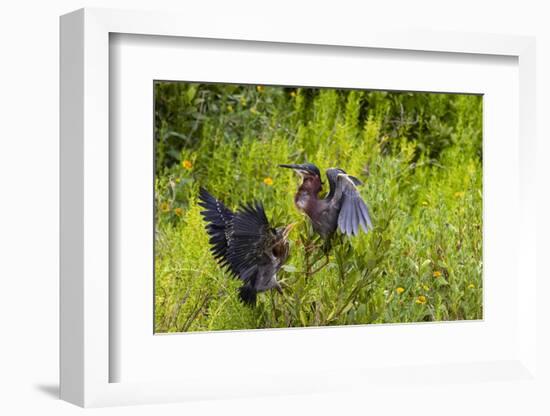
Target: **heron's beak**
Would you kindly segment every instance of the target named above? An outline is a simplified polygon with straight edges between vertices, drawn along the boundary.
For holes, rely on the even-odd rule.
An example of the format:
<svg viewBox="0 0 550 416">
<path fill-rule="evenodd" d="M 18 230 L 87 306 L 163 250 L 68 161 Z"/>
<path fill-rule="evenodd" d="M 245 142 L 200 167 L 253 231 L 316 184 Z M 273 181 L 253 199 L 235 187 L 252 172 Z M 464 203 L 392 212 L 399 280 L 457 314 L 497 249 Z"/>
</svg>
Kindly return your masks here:
<svg viewBox="0 0 550 416">
<path fill-rule="evenodd" d="M 301 165 L 293 164 L 280 164 L 279 167 L 293 169 L 298 170 L 296 169 L 301 169 L 302 167 Z"/>
<path fill-rule="evenodd" d="M 311 173 L 306 169 L 304 169 L 303 165 L 295 164 L 280 164 L 279 167 L 292 169 L 302 178 L 306 175 Z"/>
<path fill-rule="evenodd" d="M 282 235 L 283 234 L 283 239 L 287 239 L 290 232 L 297 224 L 298 223 L 292 223 L 288 225 L 284 228 Z"/>
</svg>

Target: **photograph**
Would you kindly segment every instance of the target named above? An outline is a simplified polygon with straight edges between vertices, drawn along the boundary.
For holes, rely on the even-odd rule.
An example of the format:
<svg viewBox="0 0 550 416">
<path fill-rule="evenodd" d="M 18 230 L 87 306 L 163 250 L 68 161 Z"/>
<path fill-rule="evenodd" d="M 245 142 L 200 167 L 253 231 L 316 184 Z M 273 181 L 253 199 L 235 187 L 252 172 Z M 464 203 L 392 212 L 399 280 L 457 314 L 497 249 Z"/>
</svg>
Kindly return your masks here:
<svg viewBox="0 0 550 416">
<path fill-rule="evenodd" d="M 158 80 L 154 81 L 154 333 L 167 333 L 456 321 L 483 320 L 483 95 L 467 94 L 245 84 L 210 83 Z"/>
</svg>

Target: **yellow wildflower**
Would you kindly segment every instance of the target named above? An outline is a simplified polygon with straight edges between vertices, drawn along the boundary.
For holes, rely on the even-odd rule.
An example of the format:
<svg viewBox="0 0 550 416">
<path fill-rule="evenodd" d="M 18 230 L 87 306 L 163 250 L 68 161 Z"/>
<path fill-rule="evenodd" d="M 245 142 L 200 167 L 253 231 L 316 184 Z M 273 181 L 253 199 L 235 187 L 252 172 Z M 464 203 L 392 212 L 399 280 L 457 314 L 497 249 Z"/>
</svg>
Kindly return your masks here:
<svg viewBox="0 0 550 416">
<path fill-rule="evenodd" d="M 169 212 L 170 210 L 170 204 L 168 202 L 164 202 L 160 204 L 160 210 L 163 212 Z"/>
<path fill-rule="evenodd" d="M 262 93 L 264 89 L 264 87 L 260 85 L 257 85 L 256 88 L 259 93 Z"/>
<path fill-rule="evenodd" d="M 468 285 L 468 289 L 474 289 L 475 287 L 473 283 L 471 283 Z"/>
<path fill-rule="evenodd" d="M 398 294 L 401 294 L 406 290 L 402 287 L 398 287 L 397 286 L 396 291 Z"/>
<path fill-rule="evenodd" d="M 183 215 L 183 211 L 182 208 L 178 207 L 174 209 L 174 213 L 179 217 L 181 217 Z"/>
<path fill-rule="evenodd" d="M 418 304 L 422 304 L 422 305 L 426 303 L 427 301 L 426 297 L 422 295 L 421 295 L 416 299 L 416 303 Z"/>
<path fill-rule="evenodd" d="M 264 178 L 263 182 L 265 185 L 272 186 L 273 184 L 273 179 L 271 177 L 268 177 Z"/>
<path fill-rule="evenodd" d="M 192 162 L 188 160 L 184 160 L 182 163 L 182 167 L 188 170 L 191 170 L 193 166 Z"/>
<path fill-rule="evenodd" d="M 433 277 L 436 278 L 441 277 L 442 273 L 439 271 L 434 271 L 433 273 Z"/>
<path fill-rule="evenodd" d="M 296 92 L 295 91 L 291 91 L 290 94 L 291 97 L 296 97 Z"/>
</svg>

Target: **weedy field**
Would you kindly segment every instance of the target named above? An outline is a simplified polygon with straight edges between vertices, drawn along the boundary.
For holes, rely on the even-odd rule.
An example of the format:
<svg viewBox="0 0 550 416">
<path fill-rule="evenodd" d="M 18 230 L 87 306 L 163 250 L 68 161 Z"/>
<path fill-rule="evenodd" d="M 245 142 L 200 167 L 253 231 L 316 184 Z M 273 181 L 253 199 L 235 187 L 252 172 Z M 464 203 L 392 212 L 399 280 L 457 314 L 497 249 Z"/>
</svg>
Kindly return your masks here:
<svg viewBox="0 0 550 416">
<path fill-rule="evenodd" d="M 482 97 L 470 95 L 411 93 L 157 82 L 155 86 L 155 147 L 156 159 L 155 206 L 155 332 L 171 332 L 482 319 Z M 208 239 L 196 199 L 201 185 L 232 209 L 245 202 L 261 200 L 273 225 L 299 223 L 290 234 L 291 256 L 277 277 L 284 288 L 283 294 L 268 292 L 259 294 L 256 307 L 243 306 L 238 297 L 240 282 L 221 270 L 210 253 Z M 353 238 L 338 237 L 325 268 L 320 248 L 322 242 L 315 236 L 306 217 L 299 213 L 292 202 L 299 180 L 291 171 L 276 167 L 282 163 L 299 163 L 314 162 L 322 171 L 336 165 L 365 182 L 359 189 L 371 212 L 375 229 Z"/>
</svg>

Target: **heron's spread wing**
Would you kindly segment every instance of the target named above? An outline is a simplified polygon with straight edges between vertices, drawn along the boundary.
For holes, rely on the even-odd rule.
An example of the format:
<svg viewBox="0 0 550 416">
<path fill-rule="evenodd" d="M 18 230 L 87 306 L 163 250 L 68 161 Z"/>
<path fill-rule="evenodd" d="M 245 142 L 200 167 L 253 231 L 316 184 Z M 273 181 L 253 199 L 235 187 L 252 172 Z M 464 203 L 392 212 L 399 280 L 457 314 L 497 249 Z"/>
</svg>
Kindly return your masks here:
<svg viewBox="0 0 550 416">
<path fill-rule="evenodd" d="M 337 168 L 330 168 L 326 170 L 326 174 L 329 184 L 329 192 L 325 199 L 330 200 L 336 196 L 337 200 L 341 197 L 340 189 L 338 189 L 338 175 L 344 174 L 354 185 L 359 186 L 363 183 L 357 178 L 353 176 L 347 174 L 343 169 Z"/>
<path fill-rule="evenodd" d="M 361 183 L 357 178 L 343 173 L 339 173 L 336 178 L 336 195 L 341 195 L 341 206 L 338 218 L 338 226 L 341 232 L 349 236 L 358 234 L 361 227 L 365 233 L 373 227 L 368 209 L 365 203 L 355 185 Z"/>
<path fill-rule="evenodd" d="M 200 188 L 199 195 L 199 205 L 205 209 L 201 213 L 204 219 L 207 223 L 206 229 L 209 236 L 210 236 L 211 252 L 220 265 L 228 267 L 233 273 L 237 273 L 228 259 L 228 248 L 230 245 L 232 230 L 232 222 L 234 214 L 218 200 L 210 194 L 204 188 Z"/>
<path fill-rule="evenodd" d="M 232 228 L 233 230 L 231 244 L 229 248 L 228 255 L 229 260 L 233 267 L 238 273 L 240 278 L 246 281 L 254 280 L 258 271 L 259 266 L 264 262 L 263 259 L 272 237 L 272 232 L 263 207 L 260 203 L 256 203 L 243 206 L 236 212 L 233 218 Z"/>
<path fill-rule="evenodd" d="M 329 192 L 327 196 L 326 197 L 327 200 L 331 200 L 334 196 L 336 189 L 337 182 L 337 178 L 340 173 L 346 173 L 342 170 L 337 168 L 331 168 L 326 170 L 326 175 L 328 180 L 329 186 Z"/>
<path fill-rule="evenodd" d="M 269 225 L 263 206 L 259 202 L 243 206 L 235 212 L 231 211 L 201 187 L 199 194 L 199 205 L 205 209 L 200 212 L 207 223 L 206 230 L 210 237 L 211 250 L 218 263 L 226 268 L 236 277 L 242 280 L 243 284 L 239 291 L 240 298 L 245 303 L 251 305 L 255 304 L 257 292 L 268 290 L 274 287 L 271 281 L 276 271 L 276 265 L 272 260 L 271 247 L 276 233 Z"/>
</svg>

